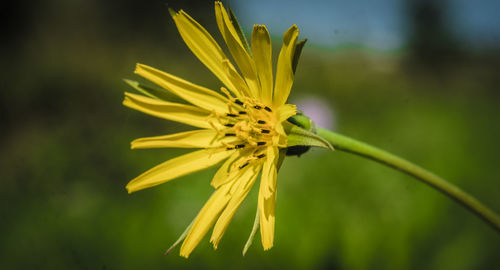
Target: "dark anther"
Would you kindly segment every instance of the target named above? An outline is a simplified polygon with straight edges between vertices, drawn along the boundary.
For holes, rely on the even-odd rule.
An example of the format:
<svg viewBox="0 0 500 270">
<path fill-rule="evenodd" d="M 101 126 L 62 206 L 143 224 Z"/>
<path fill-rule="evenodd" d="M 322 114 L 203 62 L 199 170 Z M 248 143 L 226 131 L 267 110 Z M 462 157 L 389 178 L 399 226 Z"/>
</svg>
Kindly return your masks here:
<svg viewBox="0 0 500 270">
<path fill-rule="evenodd" d="M 234 133 L 225 133 L 225 136 L 229 137 L 230 136 L 236 136 L 236 134 Z"/>
<path fill-rule="evenodd" d="M 242 111 L 237 112 L 241 115 L 246 114 L 248 113 L 244 111 Z"/>
<path fill-rule="evenodd" d="M 266 134 L 270 133 L 270 130 L 262 129 L 261 132 L 262 133 Z"/>
<path fill-rule="evenodd" d="M 235 148 L 236 149 L 244 148 L 245 146 L 245 144 L 238 144 L 240 145 L 236 145 Z"/>
<path fill-rule="evenodd" d="M 259 159 L 260 159 L 266 156 L 264 155 L 266 154 L 261 154 L 256 157 Z"/>
<path fill-rule="evenodd" d="M 256 105 L 254 106 L 252 107 L 258 110 L 262 109 L 262 107 L 258 105 Z"/>
<path fill-rule="evenodd" d="M 234 127 L 234 124 L 228 123 L 223 126 L 230 127 Z"/>
<path fill-rule="evenodd" d="M 266 106 L 264 109 L 269 112 L 272 112 L 271 108 L 270 108 Z"/>
<path fill-rule="evenodd" d="M 226 115 L 229 117 L 237 117 L 237 115 L 235 114 L 227 113 Z"/>
<path fill-rule="evenodd" d="M 237 98 L 234 102 L 234 103 L 239 105 L 243 105 L 243 102 L 238 99 Z"/>
<path fill-rule="evenodd" d="M 257 123 L 260 124 L 265 124 L 267 123 L 263 120 L 258 120 Z"/>
<path fill-rule="evenodd" d="M 258 147 L 259 146 L 262 146 L 266 144 L 266 142 L 257 142 Z"/>
<path fill-rule="evenodd" d="M 227 150 L 233 150 L 235 148 L 229 147 L 227 148 L 225 149 Z"/>
<path fill-rule="evenodd" d="M 241 169 L 242 169 L 248 165 L 250 164 L 247 162 L 245 163 L 238 168 Z"/>
</svg>

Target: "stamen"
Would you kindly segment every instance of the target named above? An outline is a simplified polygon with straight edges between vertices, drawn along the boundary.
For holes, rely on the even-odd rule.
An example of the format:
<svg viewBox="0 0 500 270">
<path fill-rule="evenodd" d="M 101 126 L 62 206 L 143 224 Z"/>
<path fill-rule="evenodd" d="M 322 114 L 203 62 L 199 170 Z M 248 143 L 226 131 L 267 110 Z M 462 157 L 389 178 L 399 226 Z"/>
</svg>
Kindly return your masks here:
<svg viewBox="0 0 500 270">
<path fill-rule="evenodd" d="M 260 141 L 262 142 L 257 142 L 258 147 L 259 146 L 262 146 L 266 144 L 266 142 L 264 142 Z"/>
<path fill-rule="evenodd" d="M 228 137 L 232 136 L 236 136 L 236 134 L 234 133 L 225 133 L 225 136 Z"/>
<path fill-rule="evenodd" d="M 245 111 L 239 111 L 238 113 L 241 115 L 247 114 L 247 112 Z"/>
<path fill-rule="evenodd" d="M 233 114 L 231 113 L 233 113 L 232 103 L 230 102 L 227 103 L 229 113 Z"/>
<path fill-rule="evenodd" d="M 244 148 L 245 146 L 245 144 L 239 144 L 235 146 L 235 150 L 236 149 Z"/>
<path fill-rule="evenodd" d="M 234 99 L 227 89 L 225 87 L 221 87 L 221 91 L 228 97 L 228 100 L 229 98 L 232 102 Z"/>
<path fill-rule="evenodd" d="M 253 141 L 251 137 L 248 137 L 245 139 L 247 143 L 254 147 L 257 146 L 257 143 Z"/>
<path fill-rule="evenodd" d="M 270 132 L 270 130 L 264 129 L 263 130 L 262 128 L 261 133 L 265 134 L 269 134 Z"/>
<path fill-rule="evenodd" d="M 271 108 L 270 108 L 266 106 L 265 107 L 264 109 L 269 112 L 272 112 Z"/>
<path fill-rule="evenodd" d="M 259 159 L 260 159 L 266 156 L 265 154 L 261 154 L 256 157 Z"/>
<path fill-rule="evenodd" d="M 243 165 L 239 166 L 239 169 L 242 169 L 248 165 L 249 165 L 249 162 L 244 163 Z"/>
<path fill-rule="evenodd" d="M 224 142 L 221 142 L 222 145 L 226 147 L 226 150 L 232 150 L 234 149 L 234 145 Z"/>
<path fill-rule="evenodd" d="M 243 105 L 244 103 L 238 99 L 236 99 L 235 98 L 234 103 L 238 105 Z"/>
<path fill-rule="evenodd" d="M 218 129 L 212 121 L 208 121 L 209 125 L 220 135 L 224 135 L 224 133 Z"/>
<path fill-rule="evenodd" d="M 228 113 L 227 112 L 226 116 L 231 117 L 237 117 L 237 115 L 236 114 Z"/>
<path fill-rule="evenodd" d="M 234 127 L 234 124 L 228 123 L 223 126 L 230 127 Z"/>
<path fill-rule="evenodd" d="M 262 107 L 258 105 L 256 105 L 254 106 L 252 107 L 258 110 L 262 109 Z"/>
<path fill-rule="evenodd" d="M 222 125 L 223 124 L 221 120 L 220 114 L 214 111 L 212 111 L 210 115 L 210 116 L 215 118 L 216 119 L 218 123 Z"/>
<path fill-rule="evenodd" d="M 257 123 L 260 124 L 266 124 L 266 121 L 262 120 L 258 120 Z"/>
</svg>

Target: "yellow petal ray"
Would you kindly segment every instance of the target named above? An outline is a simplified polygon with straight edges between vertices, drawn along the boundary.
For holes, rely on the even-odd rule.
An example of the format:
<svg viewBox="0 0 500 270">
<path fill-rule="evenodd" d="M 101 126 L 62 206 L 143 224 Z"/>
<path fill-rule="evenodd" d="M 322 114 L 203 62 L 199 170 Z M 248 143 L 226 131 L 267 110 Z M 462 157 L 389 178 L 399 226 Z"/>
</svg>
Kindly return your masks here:
<svg viewBox="0 0 500 270">
<path fill-rule="evenodd" d="M 230 192 L 231 192 L 231 198 L 228 204 L 218 219 L 214 227 L 212 235 L 210 241 L 213 243 L 215 250 L 236 211 L 247 195 L 251 189 L 255 181 L 262 166 L 260 163 L 255 165 L 251 165 L 241 170 L 242 171 L 238 177 L 237 181 Z"/>
<path fill-rule="evenodd" d="M 128 183 L 126 187 L 129 193 L 161 184 L 173 179 L 211 167 L 227 158 L 232 154 L 234 150 L 214 152 L 214 150 L 206 149 L 195 151 L 169 160 L 151 169 L 140 175 Z"/>
<path fill-rule="evenodd" d="M 206 121 L 210 114 L 209 112 L 203 109 L 190 105 L 168 102 L 126 92 L 123 104 L 128 107 L 142 112 L 151 115 L 161 118 L 178 122 L 201 128 L 209 128 L 212 126 Z"/>
<path fill-rule="evenodd" d="M 190 16 L 182 10 L 177 13 L 173 13 L 172 16 L 179 32 L 186 44 L 199 60 L 223 83 L 227 86 L 227 88 L 233 91 L 237 90 L 228 77 L 225 68 L 222 64 L 223 60 L 227 59 L 227 58 L 218 44 L 205 28 L 204 28 Z M 231 67 L 235 72 L 234 67 Z"/>
<path fill-rule="evenodd" d="M 132 141 L 131 146 L 132 149 L 159 148 L 175 147 L 178 148 L 216 148 L 225 146 L 221 143 L 230 143 L 235 140 L 234 138 L 221 136 L 216 130 L 210 129 L 199 129 L 201 130 L 196 130 L 172 134 L 159 136 L 140 138 Z"/>
<path fill-rule="evenodd" d="M 291 104 L 285 104 L 281 106 L 279 110 L 279 122 L 282 122 L 286 120 L 290 117 L 296 115 L 297 111 L 296 106 Z"/>
<path fill-rule="evenodd" d="M 199 86 L 167 73 L 143 64 L 137 64 L 136 66 L 135 73 L 149 80 L 171 92 L 191 103 L 199 107 L 209 110 L 221 111 L 221 112 L 226 110 L 228 101 L 225 97 L 212 90 Z"/>
<path fill-rule="evenodd" d="M 291 104 L 284 104 L 279 108 L 278 115 L 279 122 L 282 123 L 275 126 L 275 130 L 279 135 L 280 136 L 276 138 L 274 142 L 275 144 L 280 146 L 281 147 L 286 147 L 287 143 L 287 135 L 285 131 L 284 126 L 285 124 L 289 124 L 289 122 L 285 122 L 289 117 L 293 116 L 297 113 L 296 106 Z"/>
<path fill-rule="evenodd" d="M 273 84 L 272 57 L 272 46 L 270 37 L 267 28 L 263 25 L 254 25 L 251 41 L 251 45 L 254 59 L 261 86 L 261 96 L 263 100 L 266 104 L 271 105 L 272 98 Z"/>
<path fill-rule="evenodd" d="M 229 192 L 232 184 L 228 184 L 223 186 L 215 191 L 213 194 L 200 211 L 195 220 L 190 230 L 181 247 L 180 255 L 187 258 L 202 239 L 206 234 L 221 212 L 227 204 L 231 198 Z"/>
<path fill-rule="evenodd" d="M 234 180 L 234 178 L 236 174 L 234 173 L 231 174 L 233 168 L 233 164 L 238 161 L 238 159 L 242 157 L 242 155 L 240 151 L 236 151 L 229 157 L 217 171 L 212 180 L 211 183 L 212 186 L 217 189 L 218 188 L 222 185 L 229 182 L 230 181 Z"/>
<path fill-rule="evenodd" d="M 216 1 L 215 4 L 215 10 L 218 27 L 225 41 L 230 52 L 238 66 L 254 98 L 259 98 L 260 88 L 258 80 L 254 61 L 248 53 L 238 35 L 234 26 L 230 20 L 229 16 L 226 11 L 221 2 Z"/>
<path fill-rule="evenodd" d="M 298 36 L 298 30 L 296 25 L 294 25 L 285 32 L 283 39 L 283 43 L 278 59 L 276 75 L 276 79 L 274 91 L 273 102 L 275 106 L 279 106 L 285 103 L 289 95 L 291 88 L 293 84 L 294 76 L 292 68 L 292 63 L 293 53 L 295 49 L 296 43 Z"/>
<path fill-rule="evenodd" d="M 237 97 L 243 96 L 247 97 L 250 97 L 251 95 L 247 85 L 245 81 L 235 69 L 231 62 L 229 60 L 225 59 L 222 64 L 226 67 L 226 71 L 228 78 L 234 86 L 234 89 L 228 89 Z"/>
<path fill-rule="evenodd" d="M 263 166 L 258 198 L 258 204 L 260 219 L 260 228 L 262 244 L 265 251 L 273 247 L 274 240 L 275 218 L 276 190 L 277 169 L 276 165 L 278 161 L 278 147 L 268 147 L 267 152 L 267 158 Z"/>
</svg>

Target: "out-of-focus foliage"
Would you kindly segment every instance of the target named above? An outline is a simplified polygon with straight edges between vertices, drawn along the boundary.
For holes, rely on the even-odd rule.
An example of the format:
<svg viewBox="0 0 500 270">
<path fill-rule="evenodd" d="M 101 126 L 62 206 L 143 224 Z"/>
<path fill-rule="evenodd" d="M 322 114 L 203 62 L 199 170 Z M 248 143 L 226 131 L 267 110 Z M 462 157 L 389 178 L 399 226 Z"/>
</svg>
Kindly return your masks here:
<svg viewBox="0 0 500 270">
<path fill-rule="evenodd" d="M 263 252 L 258 238 L 244 258 L 241 251 L 251 229 L 255 211 L 256 191 L 252 192 L 235 217 L 217 251 L 213 251 L 206 238 L 188 260 L 178 257 L 177 250 L 166 258 L 162 254 L 180 235 L 212 192 L 209 182 L 214 170 L 197 173 L 129 196 L 124 187 L 129 180 L 152 166 L 185 151 L 170 149 L 130 151 L 128 142 L 135 138 L 183 130 L 187 127 L 131 111 L 121 105 L 124 90 L 132 91 L 120 78 L 138 79 L 132 74 L 135 62 L 142 62 L 216 90 L 221 84 L 195 58 L 182 42 L 163 2 L 124 1 L 120 3 L 95 1 L 53 1 L 22 6 L 14 3 L 2 9 L 7 28 L 1 47 L 3 60 L 0 99 L 0 117 L 2 121 L 0 166 L 2 187 L 0 191 L 0 269 L 198 269 L 202 268 L 273 269 L 499 269 L 500 236 L 474 216 L 444 196 L 403 174 L 370 161 L 339 152 L 313 150 L 299 158 L 287 158 L 279 174 L 275 248 Z M 500 104 L 498 70 L 500 55 L 496 51 L 456 52 L 451 64 L 437 66 L 412 60 L 411 52 L 379 53 L 353 49 L 328 50 L 306 45 L 297 72 L 291 100 L 312 95 L 323 97 L 335 110 L 337 131 L 396 153 L 439 174 L 478 197 L 493 209 L 500 210 L 498 156 L 500 152 Z M 216 33 L 212 1 L 181 1 L 168 6 L 186 9 L 212 33 Z"/>
</svg>

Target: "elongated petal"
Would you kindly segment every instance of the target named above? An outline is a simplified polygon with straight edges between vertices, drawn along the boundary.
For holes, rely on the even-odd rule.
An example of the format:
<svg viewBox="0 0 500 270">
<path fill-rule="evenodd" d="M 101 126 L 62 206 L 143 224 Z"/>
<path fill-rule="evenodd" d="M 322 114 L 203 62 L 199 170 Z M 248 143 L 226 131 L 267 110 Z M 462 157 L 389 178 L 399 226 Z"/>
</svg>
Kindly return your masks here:
<svg viewBox="0 0 500 270">
<path fill-rule="evenodd" d="M 234 150 L 214 152 L 213 150 L 207 150 L 203 149 L 186 154 L 169 160 L 145 172 L 128 183 L 126 187 L 129 193 L 161 184 L 181 176 L 196 172 L 213 166 L 230 156 Z"/>
<path fill-rule="evenodd" d="M 274 241 L 275 217 L 276 191 L 277 168 L 276 166 L 278 159 L 278 148 L 274 147 L 269 147 L 267 151 L 267 158 L 263 166 L 258 201 L 258 205 L 260 217 L 260 227 L 262 243 L 264 250 L 272 248 Z"/>
<path fill-rule="evenodd" d="M 227 58 L 217 43 L 207 30 L 186 13 L 181 10 L 180 12 L 171 14 L 181 36 L 189 48 L 206 67 L 223 83 L 232 91 L 236 90 L 235 86 L 232 83 L 227 76 L 227 73 L 222 63 Z M 233 66 L 231 65 L 231 69 L 235 71 Z"/>
<path fill-rule="evenodd" d="M 225 67 L 228 78 L 234 86 L 234 89 L 229 89 L 236 97 L 240 97 L 243 96 L 248 97 L 252 96 L 248 87 L 245 81 L 235 69 L 229 60 L 226 59 L 222 62 Z"/>
<path fill-rule="evenodd" d="M 151 81 L 193 104 L 197 106 L 208 110 L 223 111 L 227 109 L 228 99 L 214 91 L 194 84 L 172 75 L 151 67 L 141 64 L 137 64 L 135 73 Z"/>
<path fill-rule="evenodd" d="M 180 255 L 187 258 L 194 249 L 206 234 L 217 218 L 229 201 L 231 197 L 229 191 L 232 185 L 225 185 L 218 189 L 217 189 L 203 207 L 197 216 L 190 230 L 181 247 Z"/>
<path fill-rule="evenodd" d="M 270 37 L 267 28 L 263 25 L 254 25 L 251 42 L 253 56 L 260 81 L 261 87 L 261 96 L 266 104 L 271 105 L 272 98 L 273 84 L 272 58 L 272 46 Z"/>
<path fill-rule="evenodd" d="M 297 111 L 296 106 L 291 104 L 284 104 L 284 105 L 280 107 L 279 114 L 279 122 L 283 122 L 284 121 L 290 117 L 296 115 Z"/>
<path fill-rule="evenodd" d="M 299 32 L 296 25 L 294 25 L 285 32 L 283 39 L 283 45 L 280 52 L 277 65 L 276 78 L 273 100 L 274 106 L 279 106 L 285 103 L 289 95 L 292 85 L 293 85 L 294 75 L 292 67 L 293 52 L 294 52 Z"/>
<path fill-rule="evenodd" d="M 222 185 L 229 182 L 233 180 L 236 175 L 235 173 L 231 174 L 233 166 L 234 163 L 238 161 L 238 159 L 242 157 L 240 150 L 235 152 L 229 157 L 217 171 L 212 180 L 211 183 L 212 186 L 217 189 L 218 188 Z"/>
<path fill-rule="evenodd" d="M 147 97 L 126 92 L 123 104 L 128 107 L 157 117 L 182 123 L 201 128 L 209 128 L 211 127 L 207 120 L 210 113 L 207 111 L 194 106 L 176 103 L 173 103 Z"/>
<path fill-rule="evenodd" d="M 241 40 L 225 9 L 222 5 L 222 3 L 217 1 L 215 4 L 215 10 L 218 27 L 226 43 L 228 48 L 231 53 L 248 85 L 251 93 L 252 93 L 254 98 L 259 98 L 260 90 L 255 65 L 252 58 L 248 53 Z"/>
<path fill-rule="evenodd" d="M 257 177 L 262 165 L 261 164 L 257 164 L 254 166 L 251 165 L 243 169 L 236 181 L 237 181 L 233 187 L 231 191 L 231 198 L 228 204 L 220 216 L 215 225 L 213 231 L 210 242 L 212 242 L 215 248 L 216 248 L 236 211 L 240 205 L 246 197 L 253 185 Z"/>
<path fill-rule="evenodd" d="M 160 136 L 141 138 L 134 140 L 131 144 L 131 149 L 158 148 L 174 147 L 179 148 L 216 148 L 225 146 L 221 143 L 229 143 L 235 140 L 234 138 L 221 136 L 218 132 L 212 129 L 199 129 L 201 130 L 196 130 L 172 134 Z"/>
</svg>

